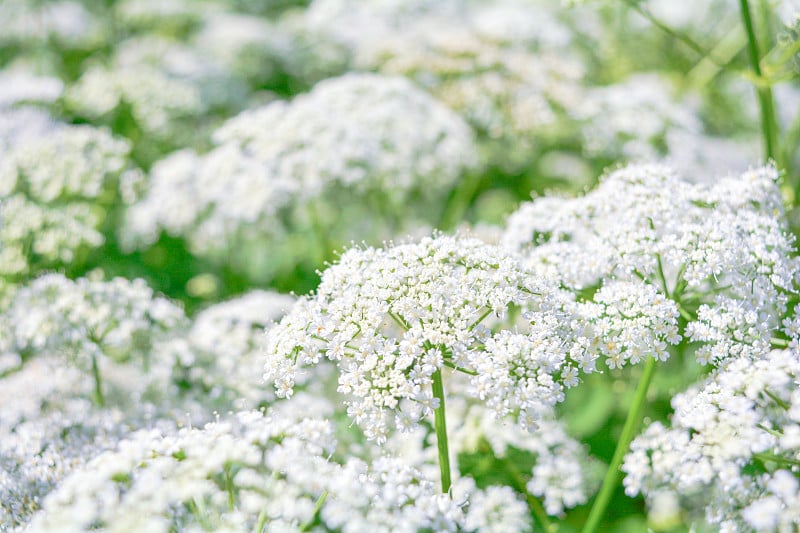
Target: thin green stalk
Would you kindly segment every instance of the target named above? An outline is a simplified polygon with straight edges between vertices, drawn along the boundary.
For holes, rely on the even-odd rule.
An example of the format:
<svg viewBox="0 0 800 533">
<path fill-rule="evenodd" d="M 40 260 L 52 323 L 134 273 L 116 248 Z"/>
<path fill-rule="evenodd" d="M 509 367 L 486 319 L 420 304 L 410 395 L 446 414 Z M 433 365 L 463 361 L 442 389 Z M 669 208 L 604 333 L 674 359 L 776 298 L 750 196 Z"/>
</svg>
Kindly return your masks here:
<svg viewBox="0 0 800 533">
<path fill-rule="evenodd" d="M 529 507 L 533 513 L 536 519 L 542 527 L 545 533 L 555 533 L 556 529 L 554 525 L 550 523 L 548 515 L 538 499 L 533 496 L 527 489 L 525 480 L 520 473 L 511 459 L 506 456 L 502 458 L 502 462 L 507 472 L 512 477 L 512 482 L 518 492 L 522 493 L 525 497 Z"/>
<path fill-rule="evenodd" d="M 230 465 L 227 465 L 224 470 L 224 474 L 226 489 L 228 496 L 228 506 L 229 510 L 235 510 L 235 494 L 233 484 L 233 478 Z"/>
<path fill-rule="evenodd" d="M 446 424 L 445 401 L 441 369 L 438 367 L 432 375 L 433 384 L 432 382 L 433 396 L 439 400 L 439 405 L 434 411 L 434 422 L 437 441 L 439 466 L 440 466 L 442 492 L 445 493 L 449 492 L 451 485 L 451 475 Z"/>
<path fill-rule="evenodd" d="M 714 57 L 728 65 L 733 59 L 737 55 L 743 50 L 747 43 L 747 38 L 743 30 L 738 26 L 727 33 L 710 52 L 710 56 Z M 709 84 L 723 69 L 721 68 L 709 58 L 702 58 L 691 70 L 686 77 L 691 87 L 703 87 Z M 729 71 L 734 70 L 729 67 Z"/>
<path fill-rule="evenodd" d="M 100 373 L 96 355 L 94 353 L 92 356 L 92 371 L 94 379 L 94 395 L 96 403 L 100 407 L 104 407 L 105 405 L 104 395 L 102 391 L 102 379 Z"/>
<path fill-rule="evenodd" d="M 315 505 L 314 511 L 311 518 L 304 524 L 300 527 L 299 531 L 304 532 L 309 531 L 315 522 L 320 511 L 328 495 L 328 491 L 326 489 L 320 496 L 317 501 Z"/>
<path fill-rule="evenodd" d="M 481 183 L 481 177 L 479 173 L 474 172 L 463 178 L 460 184 L 452 194 L 446 204 L 440 219 L 438 228 L 444 231 L 452 230 L 461 222 Z"/>
<path fill-rule="evenodd" d="M 254 528 L 253 533 L 262 533 L 265 525 L 266 525 L 268 515 L 266 510 L 262 510 L 258 517 L 258 520 Z"/>
<path fill-rule="evenodd" d="M 778 147 L 778 124 L 775 112 L 773 95 L 770 86 L 757 82 L 756 87 L 761 117 L 761 125 L 766 159 L 775 161 L 780 168 L 784 168 L 780 160 L 780 151 Z M 762 76 L 759 47 L 754 28 L 748 0 L 740 0 L 740 9 L 744 27 L 748 38 L 748 54 L 752 70 L 760 80 Z"/>
<path fill-rule="evenodd" d="M 773 454 L 767 453 L 756 453 L 752 456 L 756 459 L 763 462 L 772 462 L 783 465 L 788 466 L 800 466 L 800 460 L 788 458 L 777 456 Z"/>
<path fill-rule="evenodd" d="M 780 407 L 786 410 L 790 409 L 791 405 L 772 392 L 768 389 L 764 389 L 764 394 L 773 401 Z"/>
<path fill-rule="evenodd" d="M 197 519 L 203 529 L 207 531 L 211 531 L 214 529 L 207 516 L 205 505 L 202 499 L 196 497 L 189 501 L 189 507 L 192 513 Z"/>
<path fill-rule="evenodd" d="M 477 372 L 466 368 L 460 367 L 455 364 L 451 361 L 447 360 L 444 360 L 443 364 L 447 367 L 452 369 L 469 375 L 476 376 Z"/>
<path fill-rule="evenodd" d="M 312 232 L 317 242 L 317 251 L 316 264 L 321 268 L 331 252 L 333 247 L 329 239 L 328 232 L 320 217 L 321 206 L 321 202 L 316 202 L 309 205 L 307 209 Z"/>
<path fill-rule="evenodd" d="M 703 47 L 687 35 L 666 25 L 653 15 L 643 6 L 634 0 L 624 0 L 627 5 L 649 21 L 652 24 L 668 35 L 681 42 L 701 56 L 710 60 L 721 69 L 727 69 L 726 62 L 719 60 Z"/>
<path fill-rule="evenodd" d="M 790 342 L 785 339 L 780 339 L 773 337 L 769 342 L 772 346 L 774 348 L 787 348 L 789 347 L 789 343 Z"/>
<path fill-rule="evenodd" d="M 636 389 L 634 402 L 629 411 L 619 440 L 599 493 L 592 507 L 586 523 L 582 531 L 584 533 L 595 533 L 604 515 L 618 482 L 620 472 L 619 468 L 640 423 L 647 394 L 657 363 L 656 359 L 651 357 L 646 362 L 643 374 Z"/>
</svg>

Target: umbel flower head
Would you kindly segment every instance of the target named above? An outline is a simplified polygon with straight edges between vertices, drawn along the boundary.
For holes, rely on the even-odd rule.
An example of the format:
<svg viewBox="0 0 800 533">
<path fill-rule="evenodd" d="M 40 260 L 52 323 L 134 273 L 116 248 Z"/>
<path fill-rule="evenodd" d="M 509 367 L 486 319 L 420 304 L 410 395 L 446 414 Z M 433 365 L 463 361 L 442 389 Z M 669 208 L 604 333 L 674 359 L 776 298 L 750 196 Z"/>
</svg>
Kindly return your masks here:
<svg viewBox="0 0 800 533">
<path fill-rule="evenodd" d="M 531 529 L 527 508 L 508 487 L 477 490 L 468 480 L 460 484 L 456 499 L 438 492 L 433 481 L 398 459 L 386 457 L 369 463 L 353 458 L 340 465 L 329 458 L 336 445 L 334 428 L 329 421 L 297 417 L 298 413 L 245 411 L 219 419 L 205 427 L 166 431 L 144 430 L 119 443 L 116 450 L 104 452 L 70 475 L 44 499 L 43 510 L 35 516 L 29 528 L 33 533 L 63 529 L 83 531 L 98 527 L 114 531 L 146 530 L 155 532 L 208 530 L 237 532 L 260 531 L 304 531 L 314 525 L 314 531 L 415 533 L 424 530 L 449 532 L 482 530 L 493 521 L 522 532 Z"/>
<path fill-rule="evenodd" d="M 292 298 L 260 290 L 205 309 L 194 319 L 191 329 L 181 308 L 154 294 L 141 280 L 73 281 L 52 273 L 18 288 L 5 310 L 0 329 L 0 462 L 0 524 L 23 525 L 41 506 L 44 497 L 68 475 L 100 452 L 111 449 L 138 428 L 170 428 L 187 423 L 206 423 L 213 413 L 245 405 L 258 405 L 275 397 L 260 382 L 260 370 L 263 365 L 259 343 L 266 320 L 279 317 Z"/>
<path fill-rule="evenodd" d="M 80 248 L 101 245 L 104 239 L 100 229 L 105 217 L 105 203 L 113 197 L 117 182 L 128 166 L 129 143 L 112 137 L 107 130 L 85 126 L 69 126 L 52 123 L 46 127 L 39 126 L 27 135 L 23 127 L 12 128 L 9 136 L 25 138 L 25 143 L 12 139 L 9 147 L 0 147 L 0 236 L 0 277 L 19 278 L 48 266 L 72 261 Z M 41 115 L 11 115 L 12 120 L 42 119 Z"/>
<path fill-rule="evenodd" d="M 578 199 L 542 198 L 524 205 L 509 219 L 504 243 L 526 255 L 526 264 L 536 271 L 559 277 L 563 285 L 593 296 L 585 312 L 592 314 L 592 306 L 600 304 L 617 316 L 617 334 L 603 342 L 619 344 L 620 334 L 632 339 L 643 333 L 665 333 L 670 345 L 686 338 L 703 344 L 697 350 L 698 361 L 715 363 L 768 348 L 770 338 L 786 311 L 789 295 L 796 294 L 798 262 L 794 249 L 794 239 L 787 230 L 775 168 L 767 167 L 717 181 L 714 185 L 694 185 L 680 179 L 671 169 L 658 165 L 632 165 L 609 174 L 595 190 Z M 680 332 L 676 326 L 678 312 L 688 324 Z M 643 317 L 624 323 L 619 320 L 639 313 L 644 308 Z M 621 360 L 640 356 L 639 352 L 625 351 Z M 595 320 L 600 327 L 608 330 L 608 321 Z"/>
<path fill-rule="evenodd" d="M 123 363 L 136 362 L 143 367 L 147 367 L 150 347 L 168 332 L 184 325 L 186 320 L 181 308 L 164 298 L 157 296 L 141 279 L 130 281 L 119 277 L 109 281 L 100 281 L 83 278 L 73 281 L 59 274 L 48 274 L 17 290 L 4 313 L 4 320 L 0 332 L 0 350 L 20 355 L 21 361 L 40 354 L 63 354 L 77 359 L 79 367 L 89 368 L 93 358 L 104 357 Z"/>
<path fill-rule="evenodd" d="M 278 101 L 244 112 L 228 121 L 212 135 L 217 147 L 202 156 L 190 150 L 180 150 L 154 165 L 145 197 L 129 209 L 122 237 L 127 246 L 153 244 L 162 231 L 187 240 L 194 254 L 212 256 L 227 244 L 275 239 L 295 222 L 320 215 L 317 208 L 311 216 L 304 210 L 310 202 L 331 202 L 339 210 L 337 199 L 354 203 L 352 198 L 377 199 L 397 207 L 410 199 L 438 201 L 475 162 L 475 145 L 470 128 L 456 114 L 405 79 L 367 74 L 351 74 L 318 83 L 311 92 L 297 96 L 290 102 Z M 387 214 L 372 208 L 366 215 L 384 220 Z"/>
<path fill-rule="evenodd" d="M 796 469 L 800 458 L 800 353 L 795 349 L 750 355 L 734 360 L 701 383 L 674 397 L 672 403 L 675 410 L 670 427 L 657 422 L 634 440 L 622 468 L 626 472 L 625 487 L 629 495 L 643 494 L 649 499 L 665 490 L 679 495 L 683 503 L 702 511 L 707 522 L 725 532 L 746 531 L 796 531 L 800 524 L 800 480 Z"/>
<path fill-rule="evenodd" d="M 274 382 L 279 396 L 291 396 L 298 371 L 327 357 L 339 367 L 338 391 L 347 395 L 348 412 L 370 439 L 385 440 L 391 419 L 399 429 L 409 429 L 439 405 L 432 391 L 433 376 L 446 368 L 470 374 L 470 394 L 483 400 L 499 415 L 515 414 L 522 426 L 531 427 L 540 410 L 561 400 L 564 386 L 576 385 L 579 365 L 591 372 L 594 362 L 575 349 L 570 356 L 571 322 L 567 316 L 571 296 L 523 267 L 501 249 L 464 236 L 432 236 L 415 243 L 390 245 L 382 249 L 354 247 L 324 273 L 316 294 L 299 300 L 291 312 L 267 335 L 266 381 Z M 525 320 L 520 320 L 519 329 L 502 328 L 503 320 L 511 324 L 510 308 L 525 308 Z M 483 323 L 492 319 L 496 332 Z"/>
<path fill-rule="evenodd" d="M 490 149 L 491 162 L 508 167 L 511 161 L 532 156 L 534 136 L 552 132 L 562 109 L 571 109 L 581 102 L 583 67 L 566 45 L 571 42 L 570 30 L 558 21 L 556 11 L 549 2 L 472 2 L 465 0 L 394 2 L 369 2 L 346 0 L 315 0 L 303 14 L 302 25 L 306 32 L 311 32 L 325 43 L 314 47 L 317 55 L 327 54 L 338 45 L 348 51 L 357 69 L 375 70 L 388 75 L 402 75 L 412 80 L 467 120 L 485 141 L 502 142 L 502 149 Z"/>
</svg>

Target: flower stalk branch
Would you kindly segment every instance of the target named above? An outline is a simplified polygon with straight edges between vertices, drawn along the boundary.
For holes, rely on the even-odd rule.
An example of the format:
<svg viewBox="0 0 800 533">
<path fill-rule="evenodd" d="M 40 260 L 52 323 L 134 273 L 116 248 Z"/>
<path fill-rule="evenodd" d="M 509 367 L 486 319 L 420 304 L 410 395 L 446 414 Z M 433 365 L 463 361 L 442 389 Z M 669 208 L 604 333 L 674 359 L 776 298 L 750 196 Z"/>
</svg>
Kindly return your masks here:
<svg viewBox="0 0 800 533">
<path fill-rule="evenodd" d="M 634 401 L 629 411 L 619 440 L 599 493 L 592 507 L 586 523 L 582 531 L 584 533 L 595 533 L 605 513 L 614 491 L 617 487 L 620 474 L 620 466 L 632 440 L 640 424 L 648 390 L 656 368 L 657 360 L 651 357 L 647 360 L 643 374 L 636 389 Z"/>
<path fill-rule="evenodd" d="M 447 434 L 446 425 L 445 400 L 443 386 L 441 369 L 437 369 L 432 376 L 433 381 L 432 385 L 434 398 L 438 399 L 438 405 L 434 411 L 434 422 L 437 441 L 439 466 L 440 466 L 442 492 L 445 493 L 449 492 L 451 485 L 451 475 Z"/>
</svg>

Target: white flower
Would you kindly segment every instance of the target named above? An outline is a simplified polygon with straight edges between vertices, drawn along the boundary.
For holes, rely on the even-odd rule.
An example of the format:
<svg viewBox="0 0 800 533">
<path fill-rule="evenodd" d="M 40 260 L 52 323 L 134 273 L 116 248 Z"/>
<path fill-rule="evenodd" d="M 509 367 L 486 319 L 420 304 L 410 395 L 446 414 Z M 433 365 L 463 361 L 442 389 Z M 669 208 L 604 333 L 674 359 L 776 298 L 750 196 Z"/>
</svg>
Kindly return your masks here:
<svg viewBox="0 0 800 533">
<path fill-rule="evenodd" d="M 117 450 L 100 455 L 69 477 L 45 499 L 42 511 L 31 524 L 31 531 L 46 531 L 58 526 L 81 530 L 101 524 L 109 529 L 121 531 L 141 527 L 154 531 L 167 531 L 170 527 L 189 528 L 204 524 L 232 528 L 231 519 L 242 524 L 234 530 L 253 529 L 261 511 L 266 511 L 269 519 L 281 518 L 298 525 L 312 518 L 314 502 L 325 488 L 324 482 L 335 475 L 336 465 L 328 463 L 322 456 L 331 451 L 334 444 L 331 425 L 318 420 L 274 419 L 252 411 L 227 417 L 200 429 L 189 428 L 178 431 L 142 431 L 129 440 L 120 442 Z M 241 519 L 228 514 L 236 509 Z M 287 505 L 293 499 L 296 505 Z"/>
<path fill-rule="evenodd" d="M 14 278 L 35 272 L 46 266 L 71 262 L 76 252 L 86 246 L 93 247 L 102 244 L 104 238 L 99 230 L 106 214 L 108 198 L 113 198 L 118 179 L 128 166 L 129 143 L 112 137 L 106 130 L 83 126 L 68 126 L 52 124 L 39 115 L 19 112 L 8 115 L 11 120 L 33 118 L 32 131 L 15 127 L 8 133 L 10 146 L 0 146 L 0 239 L 3 243 L 0 253 L 0 275 Z M 18 134 L 22 139 L 10 139 Z"/>
<path fill-rule="evenodd" d="M 590 89 L 570 112 L 583 123 L 584 151 L 591 155 L 622 156 L 630 160 L 656 160 L 660 154 L 657 147 L 671 130 L 696 131 L 700 128 L 699 120 L 693 109 L 677 103 L 670 93 L 672 89 L 662 79 L 654 75 L 638 74 L 618 84 Z"/>
<path fill-rule="evenodd" d="M 465 522 L 467 530 L 485 533 L 500 533 L 513 531 L 518 532 L 531 531 L 530 512 L 524 501 L 509 487 L 490 486 L 483 491 L 478 492 L 472 496 L 467 513 Z"/>
<path fill-rule="evenodd" d="M 638 360 L 646 353 L 664 360 L 667 347 L 686 338 L 703 344 L 696 350 L 699 361 L 717 363 L 747 353 L 749 349 L 764 350 L 786 311 L 788 296 L 796 293 L 795 278 L 798 262 L 794 254 L 794 240 L 786 230 L 775 168 L 768 167 L 721 180 L 712 185 L 692 185 L 681 180 L 668 168 L 655 165 L 626 166 L 607 176 L 595 190 L 578 199 L 543 198 L 522 206 L 509 220 L 503 242 L 511 248 L 523 251 L 531 268 L 549 276 L 558 276 L 566 286 L 590 295 L 581 309 L 596 327 L 585 336 L 610 358 L 609 364 L 618 366 L 628 359 Z M 679 312 L 689 324 L 681 331 L 676 325 Z M 626 352 L 621 355 L 618 344 L 621 340 Z"/>
<path fill-rule="evenodd" d="M 705 518 L 711 525 L 738 524 L 743 530 L 784 531 L 795 529 L 800 525 L 799 501 L 797 473 L 779 469 L 798 460 L 800 448 L 795 441 L 783 437 L 798 433 L 797 422 L 791 418 L 800 394 L 796 394 L 800 368 L 800 356 L 797 351 L 788 351 L 754 354 L 733 360 L 710 376 L 705 382 L 673 398 L 674 413 L 670 429 L 656 422 L 634 441 L 621 469 L 627 473 L 624 483 L 629 496 L 641 493 L 649 497 L 664 489 L 677 493 L 690 508 L 705 507 Z"/>
<path fill-rule="evenodd" d="M 102 24 L 85 6 L 78 2 L 65 0 L 43 3 L 31 3 L 24 0 L 6 0 L 0 6 L 0 44 L 17 44 L 40 43 L 48 39 L 53 39 L 61 46 L 67 48 L 85 48 L 101 44 L 107 35 Z"/>
<path fill-rule="evenodd" d="M 142 129 L 148 132 L 164 136 L 169 134 L 172 119 L 198 114 L 204 110 L 198 89 L 191 83 L 175 78 L 171 78 L 162 71 L 154 67 L 142 64 L 108 70 L 97 67 L 85 71 L 75 84 L 67 89 L 65 96 L 66 103 L 79 114 L 92 118 L 99 118 L 113 111 L 123 102 L 130 105 L 133 116 Z"/>
<path fill-rule="evenodd" d="M 389 246 L 384 249 L 353 248 L 325 273 L 315 295 L 299 300 L 291 312 L 268 334 L 265 378 L 276 385 L 279 395 L 290 396 L 298 371 L 327 357 L 339 367 L 339 391 L 347 396 L 348 412 L 365 430 L 369 438 L 384 442 L 392 416 L 401 428 L 436 409 L 431 385 L 434 374 L 445 367 L 470 373 L 471 393 L 491 406 L 500 415 L 515 414 L 523 425 L 563 397 L 560 372 L 574 364 L 566 357 L 573 326 L 568 318 L 569 296 L 522 268 L 514 257 L 507 255 L 500 249 L 469 238 L 437 236 L 415 243 Z M 528 309 L 521 333 L 505 329 L 493 334 L 482 321 L 503 319 L 512 304 Z"/>
<path fill-rule="evenodd" d="M 324 228 L 337 238 L 336 225 L 347 225 L 347 240 L 353 239 L 353 228 L 364 225 L 364 215 L 375 219 L 377 224 L 390 219 L 391 214 L 371 207 L 369 199 L 377 197 L 404 209 L 410 197 L 419 205 L 436 206 L 475 161 L 475 148 L 469 127 L 457 116 L 406 80 L 365 74 L 352 74 L 320 83 L 310 93 L 297 96 L 292 102 L 279 101 L 243 113 L 227 122 L 213 134 L 218 146 L 203 156 L 184 149 L 153 165 L 148 193 L 129 209 L 121 237 L 127 247 L 153 243 L 162 230 L 187 239 L 194 254 L 225 258 L 250 242 L 279 249 L 285 232 L 329 213 L 330 228 Z M 355 220 L 338 215 L 344 205 L 353 210 Z M 297 243 L 289 242 L 286 256 L 297 255 Z M 431 213 L 422 209 L 421 218 L 431 220 Z"/>
<path fill-rule="evenodd" d="M 263 363 L 262 354 L 264 329 L 271 327 L 273 321 L 282 317 L 295 300 L 291 296 L 265 291 L 252 291 L 240 297 L 208 307 L 197 315 L 187 332 L 174 335 L 171 339 L 159 344 L 154 350 L 162 357 L 168 356 L 175 361 L 174 373 L 183 376 L 185 385 L 191 384 L 201 402 L 221 408 L 254 408 L 274 398 L 272 391 L 264 388 L 261 378 Z"/>
<path fill-rule="evenodd" d="M 120 278 L 107 282 L 82 279 L 72 281 L 59 274 L 47 274 L 16 290 L 4 313 L 4 319 L 0 329 L 0 351 L 19 353 L 23 361 L 36 356 L 58 354 L 70 360 L 85 373 L 86 379 L 94 380 L 89 376 L 104 375 L 116 384 L 104 392 L 114 394 L 118 387 L 132 395 L 141 394 L 150 383 L 143 377 L 148 375 L 154 380 L 170 378 L 172 362 L 161 357 L 152 357 L 151 350 L 155 344 L 183 326 L 186 320 L 182 310 L 167 300 L 155 296 L 142 280 L 130 281 Z"/>
<path fill-rule="evenodd" d="M 34 75 L 21 69 L 15 70 L 0 70 L 0 109 L 9 108 L 22 102 L 27 103 L 46 103 L 53 102 L 61 95 L 63 88 L 63 83 L 57 78 Z"/>
</svg>

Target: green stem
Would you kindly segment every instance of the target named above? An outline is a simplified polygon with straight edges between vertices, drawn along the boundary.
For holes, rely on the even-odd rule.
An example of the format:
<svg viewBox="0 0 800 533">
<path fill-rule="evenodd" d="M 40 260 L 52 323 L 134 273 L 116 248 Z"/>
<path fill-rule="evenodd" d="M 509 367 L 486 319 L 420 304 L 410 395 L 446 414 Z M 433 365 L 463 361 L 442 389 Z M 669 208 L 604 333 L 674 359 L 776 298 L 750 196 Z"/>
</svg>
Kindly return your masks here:
<svg viewBox="0 0 800 533">
<path fill-rule="evenodd" d="M 477 372 L 466 368 L 460 367 L 455 364 L 452 361 L 446 360 L 443 361 L 444 366 L 452 369 L 472 376 L 477 376 Z"/>
<path fill-rule="evenodd" d="M 772 392 L 768 389 L 764 389 L 764 394 L 773 401 L 780 407 L 783 409 L 788 410 L 790 409 L 791 405 Z"/>
<path fill-rule="evenodd" d="M 506 456 L 501 460 L 506 470 L 511 477 L 516 490 L 524 495 L 529 506 L 535 517 L 546 533 L 555 533 L 556 529 L 550 522 L 548 516 L 540 501 L 532 495 L 527 489 L 526 482 L 511 459 Z"/>
<path fill-rule="evenodd" d="M 448 231 L 454 229 L 462 220 L 480 185 L 481 177 L 479 173 L 473 172 L 463 178 L 460 184 L 452 194 L 445 206 L 439 223 L 438 228 L 444 231 Z"/>
<path fill-rule="evenodd" d="M 721 69 L 726 69 L 727 66 L 725 62 L 717 59 L 708 51 L 687 35 L 668 26 L 655 17 L 651 12 L 634 0 L 624 0 L 626 4 L 655 26 L 671 37 L 681 42 L 701 56 L 708 59 Z"/>
<path fill-rule="evenodd" d="M 94 394 L 95 400 L 97 404 L 101 408 L 105 406 L 105 402 L 104 397 L 102 390 L 102 379 L 100 374 L 99 367 L 96 355 L 94 353 L 92 356 L 92 371 L 94 379 Z"/>
<path fill-rule="evenodd" d="M 432 375 L 433 384 L 432 382 L 433 396 L 439 400 L 439 405 L 434 411 L 434 422 L 437 441 L 439 466 L 440 466 L 442 492 L 445 493 L 449 492 L 451 485 L 451 475 L 446 425 L 445 402 L 441 370 L 438 367 Z"/>
<path fill-rule="evenodd" d="M 777 348 L 787 348 L 789 345 L 789 341 L 784 339 L 774 338 L 772 338 L 770 342 L 771 346 Z"/>
<path fill-rule="evenodd" d="M 266 510 L 262 510 L 258 517 L 258 520 L 254 528 L 253 533 L 262 533 L 265 525 L 266 525 L 268 515 Z"/>
<path fill-rule="evenodd" d="M 307 210 L 312 232 L 317 242 L 317 255 L 316 260 L 317 266 L 321 269 L 332 251 L 333 247 L 328 237 L 328 232 L 326 228 L 323 224 L 320 217 L 321 206 L 321 202 L 316 202 L 308 205 Z"/>
<path fill-rule="evenodd" d="M 230 465 L 229 465 L 224 468 L 224 473 L 226 489 L 228 496 L 228 506 L 229 510 L 235 510 L 235 496 L 233 484 L 233 478 Z"/>
<path fill-rule="evenodd" d="M 756 453 L 752 456 L 756 459 L 763 462 L 772 462 L 783 465 L 788 466 L 800 466 L 800 460 L 788 458 L 777 456 L 773 454 L 767 453 Z"/>
<path fill-rule="evenodd" d="M 207 531 L 211 531 L 214 529 L 208 519 L 204 502 L 199 498 L 195 497 L 189 502 L 189 506 L 192 513 L 197 519 L 202 528 Z"/>
<path fill-rule="evenodd" d="M 775 112 L 773 95 L 770 86 L 757 83 L 756 87 L 761 117 L 761 123 L 765 154 L 766 159 L 775 161 L 779 168 L 784 168 L 779 160 L 780 154 L 778 147 L 778 124 Z M 760 64 L 760 56 L 759 47 L 754 28 L 748 0 L 740 0 L 739 4 L 743 22 L 748 39 L 748 54 L 752 70 L 758 78 L 762 79 L 762 70 Z"/>
<path fill-rule="evenodd" d="M 592 507 L 586 523 L 582 531 L 584 533 L 595 533 L 605 513 L 614 491 L 617 487 L 620 473 L 619 468 L 640 423 L 648 389 L 652 380 L 656 366 L 656 358 L 650 357 L 646 362 L 643 374 L 636 389 L 634 402 L 629 411 L 619 440 L 599 493 Z"/>
<path fill-rule="evenodd" d="M 314 524 L 321 509 L 328 495 L 328 491 L 326 489 L 320 496 L 317 501 L 315 505 L 314 511 L 311 518 L 305 523 L 300 527 L 299 531 L 304 532 L 309 531 Z"/>
</svg>

